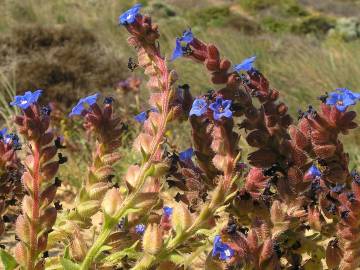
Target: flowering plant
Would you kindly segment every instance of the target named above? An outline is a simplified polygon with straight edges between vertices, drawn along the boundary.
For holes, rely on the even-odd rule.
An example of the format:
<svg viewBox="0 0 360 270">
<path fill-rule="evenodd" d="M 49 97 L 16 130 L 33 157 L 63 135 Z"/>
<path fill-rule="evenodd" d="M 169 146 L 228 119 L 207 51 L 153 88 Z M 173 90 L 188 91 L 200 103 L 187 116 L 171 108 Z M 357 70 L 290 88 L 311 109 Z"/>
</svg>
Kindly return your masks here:
<svg viewBox="0 0 360 270">
<path fill-rule="evenodd" d="M 232 67 L 230 60 L 221 57 L 217 46 L 198 40 L 189 28 L 177 39 L 170 61 L 193 60 L 205 66 L 211 81 L 217 88 L 193 99 L 189 85 L 177 85 L 178 73 L 168 68 L 169 63 L 160 51 L 158 28 L 149 17 L 140 13 L 142 5 L 138 4 L 119 17 L 119 22 L 130 34 L 128 42 L 137 51 L 138 65 L 149 78 L 147 85 L 151 92 L 147 109 L 133 118 L 143 127 L 134 141 L 133 149 L 139 153 L 140 160 L 127 168 L 127 172 L 119 183 L 113 183 L 113 177 L 118 174 L 116 165 L 122 158 L 120 147 L 127 127 L 114 112 L 113 99 L 96 93 L 81 99 L 69 113 L 69 117 L 79 117 L 84 123 L 84 129 L 96 140 L 90 164 L 71 208 L 67 209 L 55 200 L 61 182 L 56 176 L 59 166 L 68 160 L 59 151 L 64 147 L 51 128 L 50 108 L 39 105 L 42 90 L 28 91 L 23 95 L 15 97 L 11 105 L 19 107 L 23 112 L 14 119 L 26 147 L 21 147 L 18 137 L 3 130 L 0 134 L 0 215 L 6 215 L 9 196 L 22 200 L 21 212 L 14 224 L 18 242 L 15 248 L 5 247 L 0 253 L 5 269 L 63 269 L 67 270 L 110 269 L 192 269 L 195 264 L 201 269 L 322 269 L 325 265 L 330 269 L 352 270 L 360 266 L 360 175 L 355 171 L 349 172 L 349 160 L 339 136 L 357 127 L 354 120 L 357 114 L 349 109 L 360 100 L 360 94 L 341 87 L 322 97 L 319 112 L 311 107 L 300 114 L 297 122 L 289 115 L 287 106 L 279 100 L 280 93 L 271 87 L 267 79 L 255 66 L 256 56 L 251 57 Z M 192 147 L 182 151 L 169 143 L 168 123 L 189 121 L 191 126 Z M 251 150 L 245 157 L 239 144 L 240 136 L 244 136 Z M 19 150 L 26 152 L 26 158 L 20 159 Z M 0 222 L 0 234 L 6 229 Z"/>
</svg>

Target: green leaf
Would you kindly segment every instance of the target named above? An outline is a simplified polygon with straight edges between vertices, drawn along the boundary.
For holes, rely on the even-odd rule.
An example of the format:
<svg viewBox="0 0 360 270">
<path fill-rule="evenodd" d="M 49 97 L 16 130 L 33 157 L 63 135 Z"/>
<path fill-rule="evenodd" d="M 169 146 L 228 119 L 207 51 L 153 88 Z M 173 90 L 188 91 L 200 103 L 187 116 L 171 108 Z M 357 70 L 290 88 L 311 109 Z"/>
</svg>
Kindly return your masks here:
<svg viewBox="0 0 360 270">
<path fill-rule="evenodd" d="M 131 247 L 125 249 L 118 252 L 116 252 L 106 257 L 103 261 L 107 263 L 114 264 L 118 263 L 120 260 L 126 256 L 130 258 L 131 259 L 136 259 L 140 257 L 141 255 L 141 253 L 136 251 L 136 248 L 139 242 L 140 241 L 136 241 Z"/>
<path fill-rule="evenodd" d="M 110 246 L 105 245 L 101 247 L 98 251 L 94 257 L 94 261 L 95 261 L 99 258 L 98 257 L 102 255 L 102 252 L 111 250 L 113 248 Z"/>
<path fill-rule="evenodd" d="M 183 254 L 175 253 L 173 253 L 169 255 L 169 260 L 175 264 L 179 266 L 184 264 L 186 261 L 186 256 Z"/>
<path fill-rule="evenodd" d="M 17 263 L 13 256 L 9 254 L 9 253 L 2 249 L 0 251 L 0 258 L 4 267 L 5 270 L 12 270 L 16 268 L 17 264 Z"/>
<path fill-rule="evenodd" d="M 81 267 L 77 264 L 68 259 L 62 258 L 60 260 L 62 267 L 63 265 L 64 270 L 79 270 L 80 268 Z"/>
<path fill-rule="evenodd" d="M 68 244 L 65 248 L 64 253 L 64 258 L 66 259 L 70 259 L 70 251 L 69 246 Z"/>
</svg>

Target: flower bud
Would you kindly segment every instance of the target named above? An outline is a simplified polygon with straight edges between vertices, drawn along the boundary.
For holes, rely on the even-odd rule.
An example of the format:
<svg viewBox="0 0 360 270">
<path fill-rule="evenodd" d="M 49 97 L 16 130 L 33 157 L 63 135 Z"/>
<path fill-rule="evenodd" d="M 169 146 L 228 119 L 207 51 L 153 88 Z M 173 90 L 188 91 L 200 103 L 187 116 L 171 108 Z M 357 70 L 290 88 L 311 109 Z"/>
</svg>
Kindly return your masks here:
<svg viewBox="0 0 360 270">
<path fill-rule="evenodd" d="M 104 195 L 105 193 L 109 188 L 110 184 L 108 183 L 103 182 L 99 182 L 90 186 L 89 191 L 88 189 L 88 194 L 90 198 L 90 199 L 97 200 L 101 199 Z"/>
<path fill-rule="evenodd" d="M 22 242 L 18 242 L 16 245 L 14 253 L 16 261 L 21 265 L 24 266 L 26 265 L 28 254 L 27 248 L 26 248 L 24 243 Z"/>
<path fill-rule="evenodd" d="M 119 210 L 121 206 L 122 201 L 122 197 L 119 192 L 118 189 L 114 188 L 113 188 L 109 190 L 108 190 L 104 197 L 102 204 L 102 208 L 105 213 L 110 216 L 114 216 Z"/>
<path fill-rule="evenodd" d="M 173 213 L 171 219 L 172 226 L 178 234 L 184 231 L 185 231 L 191 226 L 192 222 L 192 218 L 190 212 L 186 206 L 182 203 L 177 203 L 173 208 Z"/>
<path fill-rule="evenodd" d="M 162 233 L 161 228 L 156 224 L 150 224 L 145 231 L 145 232 L 143 236 L 143 248 L 146 253 L 153 255 L 157 254 L 160 250 L 163 244 Z"/>
<path fill-rule="evenodd" d="M 88 200 L 90 201 L 86 201 L 79 204 L 77 208 L 79 215 L 84 218 L 87 218 L 92 216 L 99 211 L 100 206 L 100 202 L 96 200 Z"/>
</svg>

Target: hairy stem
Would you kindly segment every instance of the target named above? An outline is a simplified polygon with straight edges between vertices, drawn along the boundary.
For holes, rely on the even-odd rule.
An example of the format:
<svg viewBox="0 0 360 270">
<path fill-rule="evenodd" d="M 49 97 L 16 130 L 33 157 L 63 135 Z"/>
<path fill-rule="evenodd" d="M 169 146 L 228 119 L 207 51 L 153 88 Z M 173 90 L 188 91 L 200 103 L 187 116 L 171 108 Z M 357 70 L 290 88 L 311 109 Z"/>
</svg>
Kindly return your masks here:
<svg viewBox="0 0 360 270">
<path fill-rule="evenodd" d="M 33 173 L 32 171 L 33 179 L 33 199 L 32 214 L 30 232 L 30 245 L 29 249 L 30 253 L 28 258 L 27 269 L 34 269 L 37 253 L 37 230 L 39 218 L 39 209 L 40 205 L 39 204 L 40 180 L 40 176 L 39 172 L 40 168 L 40 149 L 39 145 L 36 141 L 34 144 L 33 153 L 34 160 L 33 167 Z"/>
<path fill-rule="evenodd" d="M 87 254 L 81 266 L 80 270 L 87 270 L 91 265 L 96 255 L 107 240 L 111 232 L 116 225 L 122 217 L 126 214 L 127 210 L 131 208 L 138 195 L 141 191 L 147 177 L 146 173 L 151 167 L 156 157 L 157 151 L 163 140 L 164 135 L 166 131 L 167 118 L 169 111 L 169 107 L 170 91 L 168 83 L 168 71 L 163 75 L 163 80 L 165 84 L 166 89 L 164 91 L 165 93 L 162 105 L 162 119 L 160 125 L 151 145 L 150 156 L 148 160 L 141 166 L 140 172 L 138 177 L 136 183 L 138 183 L 133 193 L 129 195 L 127 199 L 123 202 L 119 212 L 115 214 L 114 220 L 118 222 L 111 222 L 107 224 L 104 224 L 104 228 Z"/>
</svg>

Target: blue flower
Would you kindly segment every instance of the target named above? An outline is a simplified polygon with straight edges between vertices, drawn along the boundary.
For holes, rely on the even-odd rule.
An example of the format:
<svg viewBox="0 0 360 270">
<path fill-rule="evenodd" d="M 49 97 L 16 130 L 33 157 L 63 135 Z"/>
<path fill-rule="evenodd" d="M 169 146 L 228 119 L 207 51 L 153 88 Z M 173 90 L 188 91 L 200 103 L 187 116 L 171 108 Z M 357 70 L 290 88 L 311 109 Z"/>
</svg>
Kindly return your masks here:
<svg viewBox="0 0 360 270">
<path fill-rule="evenodd" d="M 17 106 L 20 108 L 24 110 L 26 109 L 33 104 L 37 102 L 38 99 L 42 93 L 42 90 L 37 90 L 34 92 L 28 91 L 22 96 L 15 96 L 14 101 L 9 104 L 13 106 Z"/>
<path fill-rule="evenodd" d="M 136 18 L 139 13 L 140 10 L 142 6 L 141 4 L 137 4 L 119 16 L 119 24 L 124 25 L 132 24 L 135 22 Z"/>
<path fill-rule="evenodd" d="M 241 70 L 248 71 L 252 69 L 254 67 L 252 66 L 256 59 L 256 56 L 251 56 L 253 57 L 250 57 L 244 60 L 241 63 L 234 66 L 234 70 L 239 73 Z"/>
<path fill-rule="evenodd" d="M 192 105 L 192 107 L 189 114 L 191 116 L 193 115 L 200 116 L 207 112 L 207 102 L 202 98 L 197 98 L 199 99 L 195 99 Z"/>
<path fill-rule="evenodd" d="M 142 112 L 135 116 L 134 117 L 135 120 L 140 123 L 144 123 L 147 120 L 149 112 L 160 112 L 155 108 L 151 108 L 150 110 Z"/>
<path fill-rule="evenodd" d="M 346 88 L 337 88 L 336 90 L 341 92 L 347 95 L 351 98 L 355 100 L 356 99 L 360 99 L 360 93 L 356 93 Z"/>
<path fill-rule="evenodd" d="M 328 105 L 335 105 L 336 109 L 342 112 L 346 111 L 347 107 L 352 106 L 350 105 L 355 105 L 356 103 L 360 98 L 360 93 L 355 93 L 350 90 L 346 88 L 339 88 L 338 87 L 337 92 L 333 92 L 329 94 L 329 96 L 326 101 L 327 106 Z"/>
<path fill-rule="evenodd" d="M 140 123 L 144 123 L 147 119 L 148 116 L 146 111 L 140 113 L 134 117 L 135 120 Z"/>
<path fill-rule="evenodd" d="M 193 34 L 190 29 L 185 31 L 184 30 L 182 37 L 180 38 L 176 38 L 176 46 L 173 52 L 171 59 L 171 61 L 173 61 L 178 58 L 184 56 L 184 54 L 187 50 L 189 47 L 189 45 L 193 40 L 194 39 Z"/>
<path fill-rule="evenodd" d="M 163 206 L 164 215 L 168 217 L 170 217 L 172 215 L 173 209 L 173 208 L 166 206 L 164 208 Z"/>
<path fill-rule="evenodd" d="M 219 256 L 219 259 L 224 261 L 231 258 L 234 254 L 234 250 L 230 248 L 227 244 L 225 244 L 221 241 L 221 237 L 218 235 L 216 235 L 214 240 L 212 254 L 213 257 L 218 256 Z"/>
<path fill-rule="evenodd" d="M 190 148 L 184 151 L 179 153 L 179 159 L 182 161 L 191 160 L 192 157 L 194 152 L 192 148 Z"/>
<path fill-rule="evenodd" d="M 0 130 L 0 140 L 4 139 L 7 132 L 7 128 L 2 128 L 4 129 Z"/>
<path fill-rule="evenodd" d="M 86 105 L 91 106 L 96 103 L 97 99 L 99 95 L 97 92 L 96 94 L 80 99 L 76 106 L 74 107 L 69 115 L 69 117 L 76 115 L 81 115 L 81 113 L 85 110 L 85 106 L 83 105 L 88 104 Z"/>
<path fill-rule="evenodd" d="M 135 232 L 138 234 L 142 235 L 145 231 L 146 228 L 144 224 L 137 224 L 135 227 Z"/>
<path fill-rule="evenodd" d="M 314 165 L 312 165 L 309 169 L 307 173 L 311 176 L 315 178 L 317 177 L 321 177 L 322 175 L 321 171 Z"/>
<path fill-rule="evenodd" d="M 14 133 L 9 133 L 4 136 L 4 142 L 7 144 L 11 144 L 13 149 L 18 150 L 22 149 L 21 148 L 21 145 L 20 140 L 18 135 Z"/>
<path fill-rule="evenodd" d="M 213 116 L 215 120 L 219 120 L 222 117 L 231 118 L 232 116 L 232 112 L 230 109 L 232 101 L 230 100 L 224 100 L 220 97 L 217 97 L 215 102 L 209 105 L 209 107 L 213 112 Z"/>
</svg>

